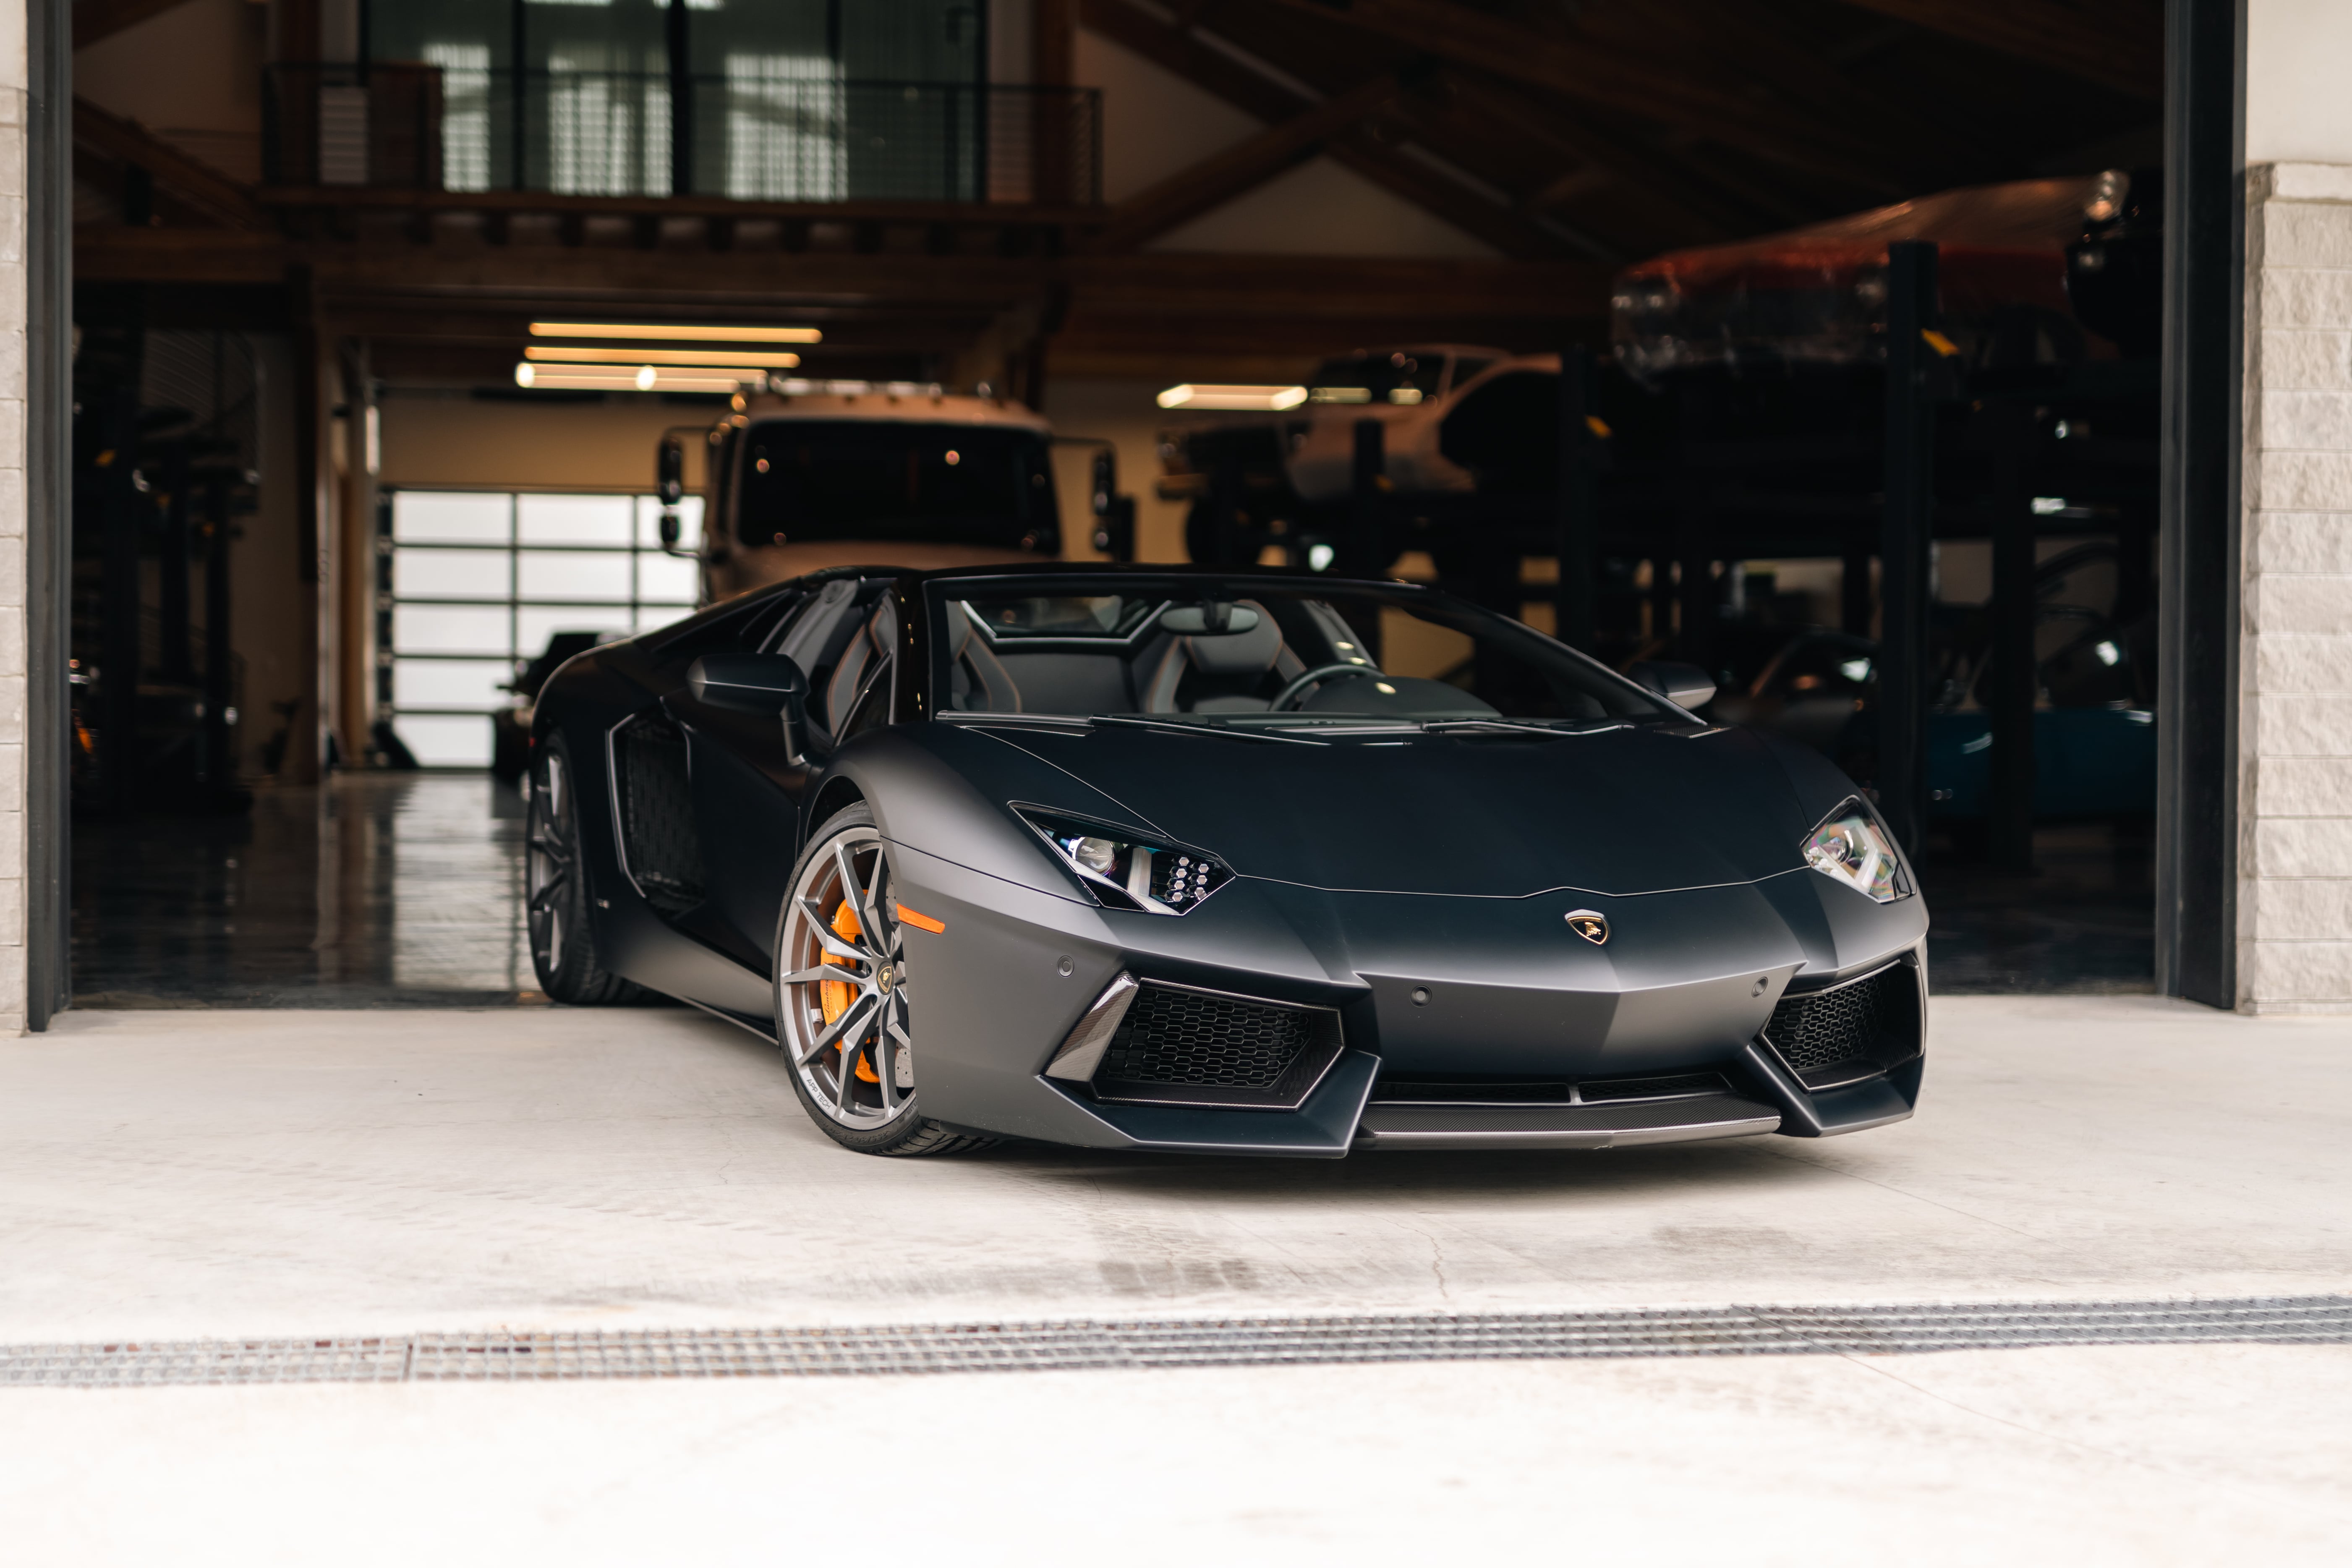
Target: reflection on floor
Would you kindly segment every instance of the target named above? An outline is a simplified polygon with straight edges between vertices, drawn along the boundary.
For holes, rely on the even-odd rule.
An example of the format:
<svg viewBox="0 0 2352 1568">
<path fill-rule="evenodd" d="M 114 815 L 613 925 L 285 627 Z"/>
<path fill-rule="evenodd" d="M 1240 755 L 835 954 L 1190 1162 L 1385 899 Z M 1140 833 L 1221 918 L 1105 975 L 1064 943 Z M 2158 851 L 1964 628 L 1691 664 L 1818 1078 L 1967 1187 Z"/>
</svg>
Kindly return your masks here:
<svg viewBox="0 0 2352 1568">
<path fill-rule="evenodd" d="M 539 1002 L 521 921 L 522 805 L 483 774 L 344 775 L 321 789 L 263 792 L 249 817 L 76 823 L 74 868 L 76 1003 L 92 1007 L 478 1005 Z M 1921 876 L 1934 914 L 1929 956 L 1935 988 L 1943 993 L 2142 992 L 2152 988 L 2152 857 L 2145 826 L 2080 825 L 2041 829 L 2034 876 L 1997 875 L 1940 837 L 1931 842 Z"/>
<path fill-rule="evenodd" d="M 77 822 L 74 828 L 74 990 L 78 1006 L 475 1006 L 540 1001 L 522 927 L 522 805 L 484 774 L 366 774 L 341 776 L 323 788 L 263 791 L 247 817 Z"/>
<path fill-rule="evenodd" d="M 1932 986 L 1937 993 L 2129 993 L 2153 990 L 2153 843 L 2147 822 L 2044 825 L 2035 834 L 2035 871 L 2030 875 L 1997 873 L 1944 835 L 1932 836 L 1919 872 L 1932 913 L 1929 960 Z"/>
</svg>

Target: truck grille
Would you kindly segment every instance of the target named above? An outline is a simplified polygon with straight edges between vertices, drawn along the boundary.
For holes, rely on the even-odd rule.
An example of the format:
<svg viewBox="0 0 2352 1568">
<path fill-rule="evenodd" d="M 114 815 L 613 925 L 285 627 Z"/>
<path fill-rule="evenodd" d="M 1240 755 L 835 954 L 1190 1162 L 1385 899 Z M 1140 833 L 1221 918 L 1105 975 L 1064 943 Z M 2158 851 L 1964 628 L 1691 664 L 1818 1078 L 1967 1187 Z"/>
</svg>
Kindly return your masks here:
<svg viewBox="0 0 2352 1568">
<path fill-rule="evenodd" d="M 1767 1040 L 1801 1078 L 1830 1074 L 1832 1069 L 1864 1064 L 1885 1067 L 1917 1053 L 1919 1014 L 1916 973 L 1908 963 L 1897 963 L 1861 980 L 1818 992 L 1784 995 L 1765 1028 Z"/>
<path fill-rule="evenodd" d="M 1097 1094 L 1108 1099 L 1173 1103 L 1294 1105 L 1339 1052 L 1338 1016 L 1328 1010 L 1276 1005 L 1148 984 L 1141 986 L 1107 1050 L 1093 1080 Z"/>
</svg>

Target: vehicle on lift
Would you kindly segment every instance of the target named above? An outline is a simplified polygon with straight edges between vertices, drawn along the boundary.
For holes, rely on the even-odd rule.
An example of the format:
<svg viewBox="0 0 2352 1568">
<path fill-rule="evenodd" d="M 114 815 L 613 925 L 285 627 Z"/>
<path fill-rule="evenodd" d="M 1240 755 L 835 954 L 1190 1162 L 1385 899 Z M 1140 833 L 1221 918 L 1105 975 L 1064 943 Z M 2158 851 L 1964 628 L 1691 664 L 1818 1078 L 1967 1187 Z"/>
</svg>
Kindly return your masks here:
<svg viewBox="0 0 2352 1568">
<path fill-rule="evenodd" d="M 1685 666 L 1643 666 L 1629 679 L 1517 623 L 1422 586 L 1264 573 L 1073 566 L 834 569 L 728 602 L 669 628 L 591 649 L 559 670 L 537 702 L 529 839 L 529 930 L 541 985 L 556 1001 L 597 1005 L 662 992 L 780 1043 L 793 1087 L 814 1124 L 846 1148 L 878 1154 L 939 1153 L 1007 1137 L 1095 1147 L 1335 1157 L 1363 1148 L 1577 1148 L 1869 1128 L 1909 1116 L 1922 1079 L 1927 914 L 1909 868 L 1855 786 L 1811 749 L 1693 716 L 1713 688 Z"/>
<path fill-rule="evenodd" d="M 1046 421 L 1014 403 L 924 385 L 832 382 L 740 394 L 730 416 L 707 430 L 686 426 L 664 438 L 658 463 L 663 500 L 674 506 L 684 486 L 684 436 L 698 436 L 707 451 L 705 511 L 700 559 L 706 604 L 841 563 L 882 564 L 920 569 L 1059 556 L 1060 529 Z"/>
<path fill-rule="evenodd" d="M 1946 191 L 1762 237 L 1668 253 L 1623 270 L 1612 288 L 1612 338 L 1619 361 L 1644 381 L 1695 371 L 1751 376 L 1884 363 L 1887 302 L 1886 247 L 1897 241 L 1932 241 L 1938 247 L 1937 300 L 1944 349 L 1973 367 L 2079 361 L 2091 350 L 2069 296 L 2069 249 L 2110 207 L 2122 174 L 2047 178 Z"/>
<path fill-rule="evenodd" d="M 1160 437 L 1161 499 L 1191 500 L 1186 533 L 1189 555 L 1202 563 L 1253 563 L 1268 546 L 1281 549 L 1292 566 L 1324 571 L 1339 560 L 1357 480 L 1357 426 L 1369 419 L 1381 426 L 1378 478 L 1385 495 L 1516 496 L 1546 491 L 1557 482 L 1559 355 L 1513 355 L 1501 349 L 1456 344 L 1359 351 L 1325 363 L 1300 390 L 1307 398 L 1295 412 L 1228 417 L 1166 430 Z M 1391 531 L 1390 555 L 1415 548 L 1439 552 L 1465 542 L 1425 523 Z"/>
<path fill-rule="evenodd" d="M 2041 820 L 2132 816 L 2154 811 L 2156 781 L 2153 624 L 2147 616 L 2117 625 L 2117 549 L 2098 540 L 2065 551 L 2042 564 L 2035 577 L 2037 701 L 2033 721 L 2034 816 Z M 1870 638 L 1817 628 L 1792 636 L 1743 689 L 1718 696 L 1708 709 L 1714 719 L 1762 728 L 1817 749 L 1855 777 L 1868 781 L 1875 773 L 1877 645 Z M 1986 817 L 1990 799 L 1991 722 L 1983 693 L 1990 676 L 1989 618 L 1979 607 L 1948 607 L 1933 639 L 1935 696 L 1927 717 L 1928 816 L 1934 820 L 1971 821 Z"/>
<path fill-rule="evenodd" d="M 1474 475 L 1450 460 L 1443 449 L 1442 432 L 1454 408 L 1471 389 L 1512 358 L 1505 350 L 1462 344 L 1359 351 L 1318 365 L 1307 388 L 1306 419 L 1291 433 L 1286 454 L 1286 473 L 1296 493 L 1311 503 L 1341 500 L 1354 489 L 1355 426 L 1368 418 L 1382 425 L 1384 471 L 1389 482 L 1402 491 L 1467 490 L 1475 488 Z"/>
</svg>

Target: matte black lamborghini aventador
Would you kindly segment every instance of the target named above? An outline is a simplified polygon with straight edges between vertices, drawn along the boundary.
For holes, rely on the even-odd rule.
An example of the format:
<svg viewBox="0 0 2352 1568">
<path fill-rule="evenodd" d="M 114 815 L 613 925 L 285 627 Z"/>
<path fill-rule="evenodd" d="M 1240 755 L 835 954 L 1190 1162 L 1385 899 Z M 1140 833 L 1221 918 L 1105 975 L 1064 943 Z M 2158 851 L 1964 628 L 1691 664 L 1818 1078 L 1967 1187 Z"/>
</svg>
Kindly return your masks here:
<svg viewBox="0 0 2352 1568">
<path fill-rule="evenodd" d="M 583 653 L 556 674 L 538 701 L 531 767 L 529 921 L 541 983 L 553 999 L 584 1005 L 667 993 L 772 1038 L 814 1123 L 851 1150 L 911 1155 L 1010 1137 L 1105 1147 L 1337 1157 L 1360 1148 L 1592 1148 L 1773 1132 L 1818 1137 L 1909 1116 L 1921 1081 L 1927 916 L 1906 866 L 1865 798 L 1811 749 L 1696 719 L 1705 678 L 1657 666 L 1640 685 L 1511 620 L 1412 585 L 1198 570 L 1022 565 L 921 574 L 840 568 L 728 602 L 669 628 Z"/>
</svg>

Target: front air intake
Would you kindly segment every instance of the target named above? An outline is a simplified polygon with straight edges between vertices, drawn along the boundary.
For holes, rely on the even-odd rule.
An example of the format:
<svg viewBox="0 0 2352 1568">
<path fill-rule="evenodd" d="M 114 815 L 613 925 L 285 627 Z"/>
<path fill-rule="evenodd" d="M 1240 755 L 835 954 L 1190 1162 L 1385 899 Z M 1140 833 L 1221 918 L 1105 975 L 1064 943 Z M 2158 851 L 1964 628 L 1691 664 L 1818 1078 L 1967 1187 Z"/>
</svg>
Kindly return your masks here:
<svg viewBox="0 0 2352 1568">
<path fill-rule="evenodd" d="M 1341 1051 L 1341 1030 L 1336 1011 L 1154 983 L 1137 983 L 1122 975 L 1048 1067 L 1047 1076 L 1084 1081 L 1097 1100 L 1117 1102 L 1287 1110 L 1300 1105 Z M 1101 1025 L 1117 1020 L 1103 1041 Z"/>
<path fill-rule="evenodd" d="M 1910 963 L 1899 961 L 1854 980 L 1803 993 L 1791 991 L 1780 1001 L 1764 1030 L 1765 1039 L 1810 1089 L 1863 1079 L 1920 1053 L 1920 1008 L 1916 972 Z"/>
</svg>

